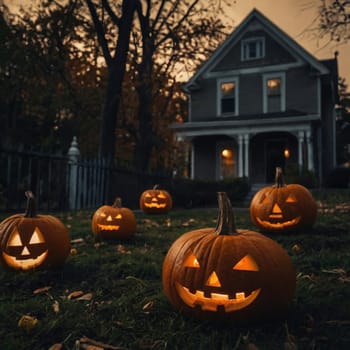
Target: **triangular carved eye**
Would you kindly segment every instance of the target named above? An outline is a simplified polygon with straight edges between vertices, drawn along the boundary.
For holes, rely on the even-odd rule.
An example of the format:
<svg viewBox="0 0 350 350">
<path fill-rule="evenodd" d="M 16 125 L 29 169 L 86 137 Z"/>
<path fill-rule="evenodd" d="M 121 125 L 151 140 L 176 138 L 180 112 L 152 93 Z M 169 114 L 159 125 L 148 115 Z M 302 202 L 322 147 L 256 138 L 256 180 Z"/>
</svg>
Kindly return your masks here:
<svg viewBox="0 0 350 350">
<path fill-rule="evenodd" d="M 99 215 L 102 217 L 106 217 L 107 215 L 103 212 Z"/>
<path fill-rule="evenodd" d="M 23 246 L 23 244 L 20 237 L 19 233 L 17 229 L 15 229 L 12 233 L 8 241 L 7 247 L 8 246 Z"/>
<path fill-rule="evenodd" d="M 235 270 L 254 271 L 259 271 L 259 268 L 257 264 L 253 258 L 249 255 L 245 255 L 240 261 L 234 265 L 233 269 Z"/>
<path fill-rule="evenodd" d="M 293 195 L 291 194 L 287 197 L 286 202 L 287 203 L 293 203 L 297 202 L 296 197 Z"/>
<path fill-rule="evenodd" d="M 41 232 L 38 227 L 36 227 L 30 240 L 29 243 L 30 244 L 44 243 L 45 241 Z"/>
<path fill-rule="evenodd" d="M 122 217 L 122 215 L 121 214 L 117 214 L 115 218 L 117 219 L 121 219 Z"/>
<path fill-rule="evenodd" d="M 158 194 L 157 197 L 163 199 L 167 198 L 166 197 L 162 192 Z"/>
<path fill-rule="evenodd" d="M 183 266 L 186 267 L 196 268 L 200 268 L 200 265 L 197 259 L 194 254 L 190 254 L 185 260 Z"/>
</svg>

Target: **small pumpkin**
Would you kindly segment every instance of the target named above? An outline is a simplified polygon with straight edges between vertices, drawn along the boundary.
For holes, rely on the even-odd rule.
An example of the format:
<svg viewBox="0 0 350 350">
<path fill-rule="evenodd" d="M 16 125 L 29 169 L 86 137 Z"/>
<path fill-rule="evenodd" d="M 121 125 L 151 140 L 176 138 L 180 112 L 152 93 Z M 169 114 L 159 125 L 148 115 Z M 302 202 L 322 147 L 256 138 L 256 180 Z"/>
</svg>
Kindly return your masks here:
<svg viewBox="0 0 350 350">
<path fill-rule="evenodd" d="M 96 236 L 96 238 L 111 239 L 125 239 L 130 238 L 134 236 L 136 232 L 136 219 L 134 214 L 132 210 L 128 208 L 122 206 L 122 202 L 120 197 L 117 197 L 112 205 L 104 205 L 97 209 L 93 215 L 91 223 L 93 232 Z"/>
<path fill-rule="evenodd" d="M 152 189 L 148 189 L 143 192 L 140 197 L 139 202 L 140 208 L 144 213 L 151 214 L 165 214 L 169 212 L 172 208 L 172 198 L 168 191 L 161 189 L 159 189 L 159 185 L 156 184 Z"/>
<path fill-rule="evenodd" d="M 297 184 L 285 184 L 281 167 L 276 167 L 275 185 L 264 187 L 255 194 L 251 201 L 250 208 L 250 214 L 252 222 L 258 227 L 261 232 L 268 232 L 283 233 L 293 231 L 297 231 L 312 227 L 316 219 L 317 213 L 317 205 L 310 191 L 304 186 Z"/>
<path fill-rule="evenodd" d="M 7 218 L 0 223 L 0 260 L 3 265 L 16 270 L 28 270 L 40 267 L 46 268 L 57 267 L 63 265 L 70 252 L 70 239 L 67 227 L 56 217 L 49 215 L 36 215 L 35 197 L 31 191 L 26 191 L 27 203 L 25 214 L 16 214 Z"/>
<path fill-rule="evenodd" d="M 216 320 L 231 320 L 238 324 L 250 324 L 284 316 L 293 298 L 296 285 L 296 276 L 292 262 L 287 252 L 275 241 L 257 232 L 235 228 L 232 207 L 226 193 L 218 192 L 219 211 L 217 228 L 202 228 L 185 233 L 172 244 L 163 262 L 162 276 L 163 288 L 167 297 L 174 308 L 191 316 Z"/>
</svg>

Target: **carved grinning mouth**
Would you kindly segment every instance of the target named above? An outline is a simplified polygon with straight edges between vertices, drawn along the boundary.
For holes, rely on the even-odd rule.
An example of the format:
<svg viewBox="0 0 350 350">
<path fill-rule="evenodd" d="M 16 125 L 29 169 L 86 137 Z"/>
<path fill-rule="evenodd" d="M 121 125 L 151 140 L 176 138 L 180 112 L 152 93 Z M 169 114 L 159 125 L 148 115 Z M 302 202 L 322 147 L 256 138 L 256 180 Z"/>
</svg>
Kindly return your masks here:
<svg viewBox="0 0 350 350">
<path fill-rule="evenodd" d="M 165 208 L 166 206 L 165 202 L 164 204 L 156 203 L 145 203 L 145 206 L 151 208 Z"/>
<path fill-rule="evenodd" d="M 27 256 L 15 257 L 9 255 L 4 252 L 3 251 L 3 256 L 5 260 L 8 264 L 9 265 L 17 269 L 27 270 L 38 267 L 39 266 L 43 263 L 46 258 L 48 254 L 47 250 L 41 254 L 34 259 Z"/>
<path fill-rule="evenodd" d="M 259 217 L 256 218 L 259 224 L 265 227 L 270 228 L 279 228 L 281 229 L 286 228 L 297 225 L 302 217 L 299 216 L 295 218 L 287 221 L 282 222 L 278 222 L 272 223 L 268 221 L 260 219 Z"/>
<path fill-rule="evenodd" d="M 209 297 L 205 297 L 203 291 L 198 290 L 193 293 L 187 288 L 176 282 L 175 286 L 179 296 L 189 307 L 193 308 L 197 305 L 200 305 L 202 310 L 209 311 L 217 311 L 220 307 L 224 308 L 225 312 L 230 312 L 242 309 L 246 307 L 254 301 L 258 296 L 262 288 L 257 289 L 253 291 L 246 297 L 244 292 L 239 292 L 235 294 L 235 298 L 230 298 L 228 294 L 215 293 L 211 293 Z"/>
<path fill-rule="evenodd" d="M 108 225 L 98 224 L 98 228 L 101 230 L 108 231 L 119 230 L 120 226 L 118 225 Z"/>
</svg>

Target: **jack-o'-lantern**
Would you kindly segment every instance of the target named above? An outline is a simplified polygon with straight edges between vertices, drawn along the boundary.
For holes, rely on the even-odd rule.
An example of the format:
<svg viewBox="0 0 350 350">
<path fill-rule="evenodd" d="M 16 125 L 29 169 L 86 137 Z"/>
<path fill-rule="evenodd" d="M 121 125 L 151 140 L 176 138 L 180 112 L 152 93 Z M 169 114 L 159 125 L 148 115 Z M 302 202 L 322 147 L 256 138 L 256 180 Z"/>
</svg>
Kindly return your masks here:
<svg viewBox="0 0 350 350">
<path fill-rule="evenodd" d="M 139 201 L 140 209 L 144 212 L 148 214 L 166 214 L 171 210 L 172 206 L 172 198 L 170 194 L 165 190 L 159 189 L 159 185 L 155 185 L 152 189 L 145 190 L 141 195 Z"/>
<path fill-rule="evenodd" d="M 97 209 L 93 215 L 91 223 L 93 232 L 96 236 L 96 238 L 117 239 L 124 239 L 131 238 L 136 232 L 136 219 L 134 214 L 131 209 L 122 206 L 121 198 L 117 197 L 112 205 L 104 205 Z"/>
<path fill-rule="evenodd" d="M 282 233 L 292 231 L 297 231 L 312 227 L 316 219 L 317 213 L 317 205 L 312 195 L 308 189 L 301 185 L 297 184 L 292 184 L 286 185 L 283 178 L 282 169 L 277 166 L 276 171 L 275 185 L 265 187 L 258 191 L 252 199 L 250 206 L 250 214 L 252 222 L 263 232 L 271 232 Z"/>
<path fill-rule="evenodd" d="M 218 320 L 231 320 L 238 324 L 248 324 L 284 316 L 294 296 L 296 281 L 295 271 L 288 253 L 277 243 L 271 239 L 257 232 L 235 228 L 231 204 L 225 192 L 219 192 L 218 196 L 219 204 L 219 213 L 217 227 L 199 229 L 185 233 L 172 244 L 163 262 L 162 278 L 164 291 L 172 305 L 182 312 L 197 317 Z"/>
<path fill-rule="evenodd" d="M 56 217 L 49 215 L 36 215 L 35 199 L 32 191 L 27 191 L 25 194 L 27 198 L 27 206 L 25 214 L 16 214 L 9 217 L 0 223 L 0 260 L 3 265 L 18 270 L 28 270 L 40 267 L 57 267 L 63 265 L 70 252 L 70 239 L 68 230 L 64 224 Z"/>
</svg>

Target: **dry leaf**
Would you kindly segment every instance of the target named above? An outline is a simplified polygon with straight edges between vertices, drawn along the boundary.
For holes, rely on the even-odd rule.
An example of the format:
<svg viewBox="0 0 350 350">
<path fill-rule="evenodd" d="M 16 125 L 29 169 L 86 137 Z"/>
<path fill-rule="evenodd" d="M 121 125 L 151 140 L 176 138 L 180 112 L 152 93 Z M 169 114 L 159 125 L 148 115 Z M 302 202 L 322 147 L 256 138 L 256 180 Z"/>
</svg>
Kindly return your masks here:
<svg viewBox="0 0 350 350">
<path fill-rule="evenodd" d="M 39 288 L 33 291 L 33 294 L 39 294 L 44 293 L 51 289 L 51 287 L 50 286 L 46 286 L 46 287 Z"/>
<path fill-rule="evenodd" d="M 67 297 L 68 300 L 74 299 L 82 296 L 83 294 L 84 296 L 84 292 L 82 291 L 73 291 L 75 292 L 71 292 Z"/>
<path fill-rule="evenodd" d="M 128 251 L 126 250 L 124 245 L 119 244 L 117 247 L 117 252 L 121 254 L 131 254 L 131 251 Z"/>
<path fill-rule="evenodd" d="M 300 252 L 301 248 L 298 244 L 294 244 L 292 248 L 292 251 L 298 253 L 296 252 Z"/>
<path fill-rule="evenodd" d="M 59 302 L 56 300 L 55 300 L 52 306 L 53 308 L 54 313 L 56 313 L 56 315 L 59 311 Z"/>
<path fill-rule="evenodd" d="M 80 346 L 85 349 L 94 350 L 98 350 L 102 349 L 102 350 L 106 349 L 115 350 L 126 350 L 125 348 L 121 347 L 119 347 L 103 343 L 89 338 L 84 336 L 85 337 L 80 338 L 79 343 L 80 341 Z"/>
<path fill-rule="evenodd" d="M 38 322 L 38 319 L 34 317 L 27 315 L 23 315 L 18 322 L 18 327 L 25 329 L 28 332 L 36 326 Z"/>
<path fill-rule="evenodd" d="M 76 300 L 88 300 L 88 301 L 92 299 L 93 296 L 92 293 L 87 293 L 83 295 L 82 296 L 75 299 Z"/>
<path fill-rule="evenodd" d="M 84 244 L 85 242 L 83 238 L 76 238 L 78 239 L 71 240 L 71 244 Z"/>
<path fill-rule="evenodd" d="M 71 248 L 70 253 L 72 255 L 76 255 L 78 251 L 77 250 L 76 248 Z"/>
<path fill-rule="evenodd" d="M 142 310 L 145 312 L 150 312 L 152 309 L 154 305 L 154 303 L 155 302 L 151 301 L 147 303 L 142 307 Z"/>
<path fill-rule="evenodd" d="M 57 343 L 53 345 L 47 350 L 61 350 L 63 346 L 63 344 L 59 343 Z"/>
</svg>

